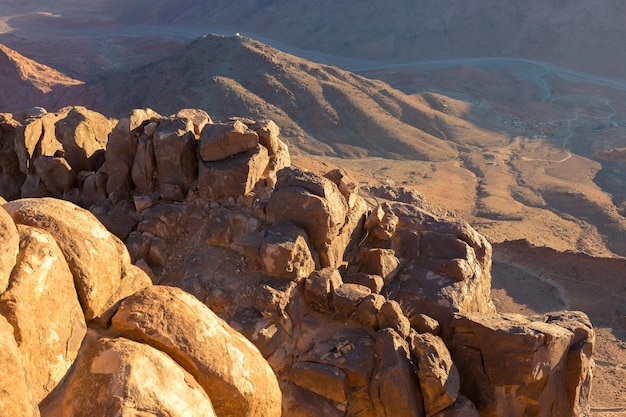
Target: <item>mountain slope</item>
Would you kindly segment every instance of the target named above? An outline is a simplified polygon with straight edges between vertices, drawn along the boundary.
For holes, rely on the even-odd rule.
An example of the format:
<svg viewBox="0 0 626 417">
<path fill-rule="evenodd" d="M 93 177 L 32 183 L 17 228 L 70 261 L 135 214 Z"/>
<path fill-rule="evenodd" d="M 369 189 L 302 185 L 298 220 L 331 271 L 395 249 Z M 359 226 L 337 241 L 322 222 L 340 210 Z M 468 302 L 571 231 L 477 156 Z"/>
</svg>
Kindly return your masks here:
<svg viewBox="0 0 626 417">
<path fill-rule="evenodd" d="M 89 104 L 88 89 L 84 82 L 70 77 L 54 69 L 25 57 L 0 43 L 0 78 L 2 82 L 2 88 L 0 92 L 0 111 L 12 112 L 35 106 L 41 106 L 55 109 L 72 104 Z"/>
<path fill-rule="evenodd" d="M 202 37 L 172 56 L 128 75 L 124 74 L 107 79 L 103 84 L 107 93 L 105 111 L 114 115 L 133 107 L 151 107 L 165 115 L 184 107 L 201 107 L 217 119 L 224 119 L 236 113 L 254 118 L 271 118 L 282 126 L 284 136 L 296 146 L 311 153 L 344 156 L 381 156 L 439 161 L 456 157 L 455 132 L 472 128 L 466 121 L 432 109 L 420 95 L 409 96 L 380 81 L 374 81 L 334 67 L 314 63 L 279 51 L 260 42 L 239 36 L 229 37 L 212 35 Z"/>
</svg>

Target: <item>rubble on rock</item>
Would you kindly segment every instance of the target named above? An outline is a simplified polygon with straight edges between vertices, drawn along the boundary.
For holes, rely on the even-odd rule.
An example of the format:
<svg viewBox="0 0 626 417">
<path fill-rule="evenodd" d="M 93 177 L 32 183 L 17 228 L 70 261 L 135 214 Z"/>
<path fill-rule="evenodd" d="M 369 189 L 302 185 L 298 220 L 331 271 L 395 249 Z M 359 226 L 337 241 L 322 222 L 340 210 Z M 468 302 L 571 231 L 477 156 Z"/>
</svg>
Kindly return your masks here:
<svg viewBox="0 0 626 417">
<path fill-rule="evenodd" d="M 167 415 L 268 416 L 487 416 L 587 416 L 593 361 L 594 330 L 583 312 L 558 312 L 533 318 L 498 314 L 490 298 L 491 244 L 464 221 L 443 219 L 412 203 L 386 200 L 372 207 L 359 195 L 359 185 L 340 169 L 321 175 L 290 166 L 289 153 L 274 122 L 237 118 L 215 123 L 204 111 L 187 109 L 166 118 L 149 109 L 137 109 L 116 123 L 81 108 L 69 108 L 19 121 L 6 114 L 0 117 L 0 143 L 12 146 L 13 152 L 1 151 L 0 192 L 8 201 L 22 197 L 62 197 L 72 203 L 49 198 L 29 198 L 4 203 L 0 212 L 0 237 L 4 247 L 0 269 L 0 313 L 13 328 L 13 339 L 4 342 L 16 372 L 0 393 L 24 387 L 20 399 L 11 394 L 11 407 L 38 408 L 42 415 L 89 415 L 95 406 L 114 414 L 140 408 Z M 167 373 L 173 392 L 165 394 L 159 384 L 140 384 L 157 371 Z M 108 378 L 115 381 L 116 391 L 102 390 Z M 184 405 L 174 411 L 172 400 Z M 90 394 L 94 402 L 79 401 Z M 32 340 L 47 340 L 45 347 Z"/>
</svg>

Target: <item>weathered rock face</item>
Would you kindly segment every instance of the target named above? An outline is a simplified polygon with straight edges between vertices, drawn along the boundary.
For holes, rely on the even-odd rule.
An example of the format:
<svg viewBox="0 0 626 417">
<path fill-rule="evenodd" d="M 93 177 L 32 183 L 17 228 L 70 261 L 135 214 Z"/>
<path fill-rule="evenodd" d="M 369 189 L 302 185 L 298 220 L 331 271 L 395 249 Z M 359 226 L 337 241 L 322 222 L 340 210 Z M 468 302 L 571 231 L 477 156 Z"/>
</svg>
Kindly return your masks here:
<svg viewBox="0 0 626 417">
<path fill-rule="evenodd" d="M 28 376 L 34 399 L 37 403 L 44 399 L 58 384 L 74 361 L 86 331 L 85 319 L 77 297 L 72 274 L 58 245 L 49 233 L 32 227 L 19 225 L 20 238 L 20 252 L 17 263 L 12 272 L 8 290 L 0 296 L 0 314 L 7 318 L 15 330 L 15 337 L 25 362 L 28 366 Z"/>
<path fill-rule="evenodd" d="M 27 359 L 36 344 L 14 340 L 22 358 L 26 382 L 33 374 L 42 381 L 57 381 L 60 374 L 68 383 L 24 390 L 23 404 L 39 403 L 43 415 L 91 415 L 97 407 L 115 413 L 137 413 L 139 408 L 166 415 L 211 414 L 206 405 L 212 403 L 217 416 L 264 415 L 344 417 L 421 416 L 506 416 L 587 415 L 592 372 L 593 330 L 583 313 L 563 312 L 528 318 L 497 314 L 490 298 L 491 245 L 464 221 L 450 221 L 431 214 L 411 191 L 382 190 L 391 199 L 371 208 L 359 194 L 359 184 L 340 168 L 320 175 L 290 167 L 289 153 L 274 122 L 235 118 L 216 123 L 202 110 L 186 109 L 166 118 L 148 109 L 134 110 L 106 134 L 108 121 L 76 107 L 53 114 L 38 113 L 24 122 L 0 115 L 0 143 L 15 144 L 0 150 L 0 190 L 5 197 L 55 195 L 86 207 L 129 248 L 94 221 L 94 217 L 70 204 L 52 199 L 1 201 L 11 218 L 0 209 L 0 239 L 5 249 L 0 266 L 0 296 L 10 323 L 33 337 L 46 337 L 46 327 L 26 326 L 27 306 L 37 293 L 23 257 L 35 250 L 18 247 L 19 236 L 42 234 L 55 242 L 70 270 L 90 333 L 73 367 L 49 376 L 55 359 L 42 354 L 40 363 Z M 157 380 L 150 389 L 137 383 L 163 371 L 177 386 L 169 395 Z M 95 403 L 80 403 L 76 398 L 98 392 Z M 39 254 L 39 271 L 46 271 L 45 254 Z M 115 381 L 115 391 L 101 389 L 108 380 Z M 86 132 L 94 126 L 104 126 L 97 135 Z M 232 330 L 243 332 L 256 348 Z"/>
<path fill-rule="evenodd" d="M 122 267 L 118 246 L 113 236 L 88 212 L 68 202 L 48 198 L 15 200 L 4 205 L 4 209 L 11 215 L 16 223 L 27 225 L 47 230 L 54 238 L 61 249 L 75 278 L 75 283 L 80 301 L 88 321 L 94 319 L 105 311 L 108 301 L 120 286 Z"/>
<path fill-rule="evenodd" d="M 177 288 L 153 286 L 140 291 L 123 301 L 112 321 L 112 330 L 130 339 L 149 344 L 167 353 L 196 378 L 205 391 L 211 393 L 214 406 L 218 415 L 231 416 L 281 416 L 281 393 L 273 373 L 256 348 L 213 313 L 193 296 Z"/>
<path fill-rule="evenodd" d="M 14 329 L 4 316 L 0 314 L 0 363 L 2 367 L 3 376 L 0 380 L 0 403 L 3 415 L 18 415 L 28 417 L 36 417 L 40 416 L 39 410 L 35 401 L 31 387 L 28 380 L 28 368 L 25 363 L 21 352 L 14 337 Z"/>
<path fill-rule="evenodd" d="M 19 249 L 19 235 L 16 227 L 12 219 L 4 209 L 0 207 L 0 243 L 2 250 L 0 253 L 0 293 L 4 292 L 8 285 L 11 272 L 16 263 L 16 259 Z M 4 203 L 3 199 L 0 199 L 0 205 Z"/>
<path fill-rule="evenodd" d="M 560 416 L 585 415 L 589 410 L 581 408 L 579 393 L 589 390 L 589 377 L 593 363 L 587 353 L 592 351 L 595 335 L 584 313 L 566 314 L 558 313 L 530 318 L 519 315 L 481 315 L 473 313 L 466 316 L 457 315 L 453 322 L 453 330 L 450 342 L 452 355 L 461 373 L 462 390 L 476 405 L 483 415 L 490 416 L 513 415 L 543 415 Z M 579 387 L 572 391 L 573 386 Z"/>
<path fill-rule="evenodd" d="M 66 383 L 62 394 L 48 402 L 42 410 L 44 416 L 73 416 L 78 417 L 97 416 L 152 415 L 182 416 L 216 416 L 207 394 L 189 374 L 164 353 L 147 345 L 131 341 L 120 337 L 111 339 L 90 337 L 82 348 L 78 359 Z"/>
</svg>

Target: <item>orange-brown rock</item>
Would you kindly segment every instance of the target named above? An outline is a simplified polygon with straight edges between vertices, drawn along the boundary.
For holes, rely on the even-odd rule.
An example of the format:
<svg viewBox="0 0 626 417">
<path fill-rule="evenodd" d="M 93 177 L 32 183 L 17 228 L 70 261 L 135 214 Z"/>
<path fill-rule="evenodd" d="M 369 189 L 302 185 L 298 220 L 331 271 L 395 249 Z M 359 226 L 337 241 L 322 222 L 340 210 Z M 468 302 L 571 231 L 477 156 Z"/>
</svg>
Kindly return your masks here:
<svg viewBox="0 0 626 417">
<path fill-rule="evenodd" d="M 249 129 L 247 125 L 238 120 L 216 124 L 209 124 L 204 127 L 200 136 L 199 153 L 201 160 L 207 162 L 213 162 L 223 160 L 231 156 L 248 151 L 252 150 L 258 146 L 259 142 L 259 135 L 253 130 Z"/>
<path fill-rule="evenodd" d="M 68 163 L 77 173 L 81 171 L 94 171 L 98 168 L 98 164 L 104 156 L 109 134 L 117 122 L 96 112 L 79 106 L 62 109 L 64 117 L 56 121 L 54 133 L 56 138 L 61 144 L 63 148 L 63 156 Z"/>
<path fill-rule="evenodd" d="M 266 361 L 255 347 L 193 296 L 177 288 L 154 286 L 140 291 L 124 300 L 112 320 L 112 330 L 130 339 L 149 344 L 168 354 L 195 378 L 210 396 L 218 416 L 281 416 L 281 394 L 276 377 Z"/>
<path fill-rule="evenodd" d="M 18 347 L 14 337 L 14 329 L 4 316 L 0 314 L 0 366 L 2 366 L 2 378 L 0 378 L 0 415 L 7 416 L 40 417 L 38 403 L 34 397 L 28 378 L 28 371 L 22 353 Z"/>
<path fill-rule="evenodd" d="M 334 402 L 345 405 L 347 401 L 348 382 L 346 373 L 340 369 L 331 365 L 303 361 L 295 364 L 290 371 L 290 380 L 296 384 L 302 387 Z"/>
<path fill-rule="evenodd" d="M 106 164 L 107 182 L 106 189 L 108 194 L 115 192 L 123 192 L 131 185 L 131 173 L 137 147 L 137 137 L 143 133 L 143 127 L 152 122 L 156 122 L 162 118 L 159 114 L 150 109 L 134 109 L 125 117 L 121 118 L 111 132 L 107 143 L 106 152 Z"/>
<path fill-rule="evenodd" d="M 86 324 L 77 296 L 71 271 L 62 253 L 52 235 L 45 231 L 28 226 L 18 225 L 20 236 L 20 252 L 11 276 L 8 290 L 0 296 L 0 313 L 13 325 L 15 338 L 23 357 L 34 399 L 39 404 L 57 385 L 63 378 L 75 359 L 86 331 Z"/>
<path fill-rule="evenodd" d="M 111 297 L 119 288 L 122 268 L 118 246 L 114 238 L 91 213 L 68 202 L 49 198 L 15 200 L 4 205 L 4 209 L 11 215 L 16 223 L 42 228 L 52 235 L 59 246 L 74 276 L 74 281 L 86 319 L 90 321 L 104 312 Z"/>
<path fill-rule="evenodd" d="M 233 155 L 232 158 L 210 162 L 200 162 L 198 178 L 198 187 L 201 195 L 212 201 L 227 197 L 237 198 L 249 193 L 263 176 L 269 163 L 269 158 L 267 150 L 265 147 L 257 145 L 251 149 L 238 154 Z"/>
<path fill-rule="evenodd" d="M 284 227 L 282 228 L 269 230 L 263 239 L 260 249 L 260 255 L 265 273 L 271 276 L 289 279 L 293 281 L 298 281 L 309 276 L 315 268 L 315 263 L 310 250 L 307 236 L 302 230 L 296 227 Z"/>
<path fill-rule="evenodd" d="M 60 198 L 69 190 L 77 185 L 77 174 L 63 157 L 48 156 L 42 155 L 34 159 L 32 163 L 38 176 L 39 176 L 52 196 Z"/>
<path fill-rule="evenodd" d="M 398 302 L 394 300 L 388 300 L 382 304 L 377 315 L 378 323 L 381 329 L 384 328 L 390 328 L 392 329 L 403 338 L 408 338 L 411 328 L 409 320 L 404 314 Z"/>
<path fill-rule="evenodd" d="M 370 394 L 378 416 L 390 417 L 394 416 L 419 417 L 425 416 L 423 400 L 417 378 L 413 370 L 413 365 L 410 360 L 409 344 L 394 331 L 390 329 L 382 329 L 376 335 L 375 349 L 377 362 L 370 386 Z"/>
<path fill-rule="evenodd" d="M 395 277 L 399 270 L 400 263 L 399 259 L 395 256 L 395 251 L 391 249 L 372 248 L 364 252 L 362 256 L 362 260 L 361 271 L 369 274 L 373 274 L 381 276 L 385 283 L 389 283 Z"/>
<path fill-rule="evenodd" d="M 332 291 L 332 308 L 340 317 L 349 318 L 354 312 L 361 301 L 371 294 L 371 290 L 367 287 L 358 284 L 344 283 Z"/>
<path fill-rule="evenodd" d="M 189 118 L 170 118 L 162 119 L 153 135 L 153 146 L 157 169 L 159 182 L 162 184 L 168 184 L 183 187 L 189 186 L 196 178 L 198 174 L 198 165 L 196 155 L 197 142 L 194 131 L 194 124 Z"/>
<path fill-rule="evenodd" d="M 332 311 L 332 304 L 331 306 L 332 295 L 335 289 L 342 285 L 342 278 L 338 270 L 334 268 L 327 267 L 313 272 L 305 281 L 304 290 L 304 296 L 310 307 L 316 311 L 324 313 Z"/>
<path fill-rule="evenodd" d="M 392 238 L 395 233 L 398 222 L 398 215 L 397 217 L 388 203 L 382 203 L 375 208 L 367 217 L 364 228 L 376 238 L 382 240 L 388 240 Z"/>
<path fill-rule="evenodd" d="M 16 128 L 21 124 L 10 115 L 12 114 L 0 113 L 0 195 L 8 199 L 20 198 L 20 189 L 25 179 L 25 174 L 20 169 L 20 162 L 15 151 L 15 143 L 17 136 Z"/>
<path fill-rule="evenodd" d="M 480 417 L 480 415 L 472 402 L 462 395 L 459 395 L 456 402 L 452 405 L 440 412 L 434 415 L 433 417 Z"/>
<path fill-rule="evenodd" d="M 459 373 L 443 340 L 437 336 L 428 333 L 420 334 L 412 332 L 409 338 L 412 358 L 418 369 L 417 373 L 420 387 L 424 400 L 424 406 L 427 416 L 430 417 L 453 405 L 456 401 L 459 393 L 460 383 Z"/>
<path fill-rule="evenodd" d="M 20 238 L 16 226 L 12 219 L 5 210 L 1 207 L 6 201 L 0 197 L 0 274 L 0 294 L 5 291 L 8 285 L 11 272 L 16 263 L 16 259 L 19 249 L 19 244 Z"/>
<path fill-rule="evenodd" d="M 331 244 L 338 235 L 346 222 L 346 217 L 348 213 L 348 206 L 336 185 L 327 179 L 312 173 L 290 168 L 285 168 L 278 172 L 278 181 L 274 192 L 267 206 L 267 214 L 268 220 L 271 224 L 292 223 L 304 229 L 309 237 L 313 247 L 319 254 L 321 266 L 338 266 L 343 259 L 338 259 L 338 250 L 330 251 Z"/>
<path fill-rule="evenodd" d="M 64 389 L 57 397 L 49 399 L 42 409 L 43 415 L 54 417 L 66 417 L 153 415 L 183 417 L 201 416 L 216 417 L 208 395 L 192 376 L 164 353 L 150 346 L 119 337 L 99 339 L 91 336 L 82 348 L 75 366 L 65 384 Z"/>
<path fill-rule="evenodd" d="M 580 410 L 580 405 L 573 391 L 567 387 L 570 383 L 578 385 L 586 379 L 592 365 L 589 358 L 576 354 L 581 345 L 587 345 L 588 353 L 593 349 L 594 334 L 584 313 L 576 313 L 570 320 L 558 314 L 556 320 L 550 320 L 550 315 L 532 318 L 514 314 L 474 314 L 465 316 L 457 315 L 453 322 L 453 331 L 450 342 L 452 356 L 462 376 L 462 392 L 475 404 L 483 416 L 532 416 L 547 415 L 559 417 L 586 415 L 588 410 Z M 582 390 L 588 389 L 583 383 Z"/>
<path fill-rule="evenodd" d="M 151 193 L 155 187 L 156 183 L 156 173 L 157 168 L 154 151 L 154 144 L 152 138 L 142 133 L 138 138 L 136 151 L 131 170 L 131 178 L 138 192 L 145 194 Z"/>
</svg>

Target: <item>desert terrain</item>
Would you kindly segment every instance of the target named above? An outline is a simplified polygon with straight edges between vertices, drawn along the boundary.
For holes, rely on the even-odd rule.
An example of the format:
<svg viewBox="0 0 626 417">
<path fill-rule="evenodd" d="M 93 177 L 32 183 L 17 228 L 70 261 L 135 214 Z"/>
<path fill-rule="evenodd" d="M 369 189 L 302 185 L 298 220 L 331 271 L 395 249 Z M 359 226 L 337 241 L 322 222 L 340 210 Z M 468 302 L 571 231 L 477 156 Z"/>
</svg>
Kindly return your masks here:
<svg viewBox="0 0 626 417">
<path fill-rule="evenodd" d="M 43 9 L 34 2 L 16 2 L 10 13 L 0 17 L 0 42 L 33 62 L 1 50 L 22 68 L 21 77 L 2 72 L 13 67 L 1 60 L 0 72 L 10 87 L 0 92 L 0 113 L 40 105 L 50 110 L 72 104 L 88 105 L 114 118 L 134 107 L 151 107 L 164 114 L 185 107 L 200 107 L 219 120 L 233 114 L 272 118 L 282 127 L 296 167 L 344 167 L 364 185 L 413 189 L 446 216 L 466 219 L 494 245 L 492 297 L 499 311 L 533 314 L 565 309 L 586 311 L 598 332 L 592 411 L 594 416 L 626 416 L 626 281 L 622 272 L 626 266 L 626 171 L 626 88 L 619 53 L 597 56 L 602 48 L 585 42 L 577 47 L 547 44 L 524 38 L 477 53 L 487 41 L 478 38 L 455 44 L 446 49 L 441 43 L 427 46 L 425 39 L 408 51 L 397 37 L 366 41 L 355 47 L 357 27 L 336 27 L 343 42 L 324 41 L 307 25 L 297 34 L 253 19 L 216 25 L 220 15 L 194 20 L 191 15 L 204 16 L 191 7 L 178 14 L 158 3 L 145 8 L 137 3 L 136 10 L 149 10 L 133 21 L 134 10 L 125 10 L 126 18 L 108 8 L 113 2 L 93 2 L 88 9 L 68 0 Z M 571 5 L 564 9 L 561 36 L 567 38 L 579 19 L 592 19 Z M 612 46 L 619 41 L 620 32 L 605 31 L 597 36 Z M 519 10 L 509 23 L 522 26 L 533 10 Z M 622 15 L 606 8 L 598 19 L 609 23 Z M 544 22 L 536 32 L 549 39 L 553 28 Z M 494 19 L 504 12 L 493 4 L 487 17 Z M 282 25 L 294 28 L 300 23 L 281 16 Z M 273 11 L 295 16 L 287 7 L 275 7 Z M 200 37 L 211 32 L 229 36 Z M 470 19 L 466 25 L 481 26 Z"/>
</svg>

